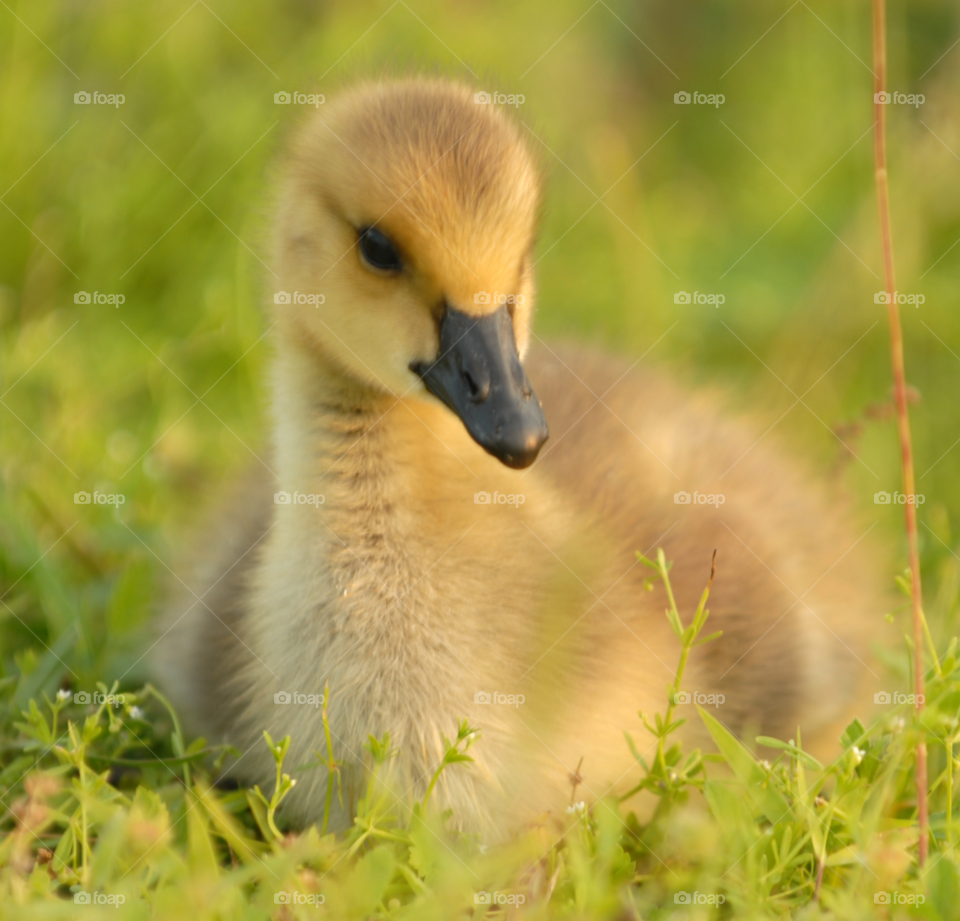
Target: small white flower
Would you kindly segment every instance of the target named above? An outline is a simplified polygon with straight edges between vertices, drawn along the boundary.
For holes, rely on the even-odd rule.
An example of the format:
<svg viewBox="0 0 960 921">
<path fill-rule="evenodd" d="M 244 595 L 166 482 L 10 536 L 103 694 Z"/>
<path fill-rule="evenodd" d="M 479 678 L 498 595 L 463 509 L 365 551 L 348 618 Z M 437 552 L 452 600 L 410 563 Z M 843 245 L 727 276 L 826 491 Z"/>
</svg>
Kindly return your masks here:
<svg viewBox="0 0 960 921">
<path fill-rule="evenodd" d="M 566 812 L 569 814 L 575 814 L 579 813 L 582 814 L 585 810 L 585 801 L 580 801 L 566 808 Z"/>
<path fill-rule="evenodd" d="M 770 762 L 762 758 L 759 763 L 765 770 L 769 771 L 771 770 L 771 766 Z"/>
<path fill-rule="evenodd" d="M 144 719 L 144 711 L 140 707 L 135 705 L 130 708 L 130 716 L 134 719 L 140 720 Z"/>
<path fill-rule="evenodd" d="M 69 690 L 63 689 L 59 689 L 57 692 L 57 696 L 58 700 L 62 701 L 66 701 L 72 696 Z"/>
<path fill-rule="evenodd" d="M 860 764 L 865 754 L 865 750 L 862 750 L 854 746 L 851 750 L 855 758 L 856 764 Z"/>
</svg>

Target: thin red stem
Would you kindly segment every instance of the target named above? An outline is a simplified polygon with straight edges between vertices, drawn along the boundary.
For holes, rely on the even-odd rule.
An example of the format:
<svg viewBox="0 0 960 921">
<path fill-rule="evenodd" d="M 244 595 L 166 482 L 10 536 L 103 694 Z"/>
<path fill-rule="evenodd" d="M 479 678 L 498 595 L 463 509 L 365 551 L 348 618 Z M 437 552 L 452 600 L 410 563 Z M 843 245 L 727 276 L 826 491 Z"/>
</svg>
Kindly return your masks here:
<svg viewBox="0 0 960 921">
<path fill-rule="evenodd" d="M 885 282 L 888 299 L 887 307 L 896 410 L 901 453 L 903 484 L 906 500 L 904 504 L 911 576 L 914 656 L 914 690 L 918 704 L 918 718 L 923 707 L 924 691 L 922 590 L 918 546 L 913 453 L 909 421 L 902 332 L 896 294 L 886 151 L 886 106 L 875 97 L 875 123 L 874 128 L 875 170 Z M 919 837 L 918 863 L 922 868 L 927 856 L 928 842 L 927 753 L 925 741 L 921 738 L 917 746 L 917 763 L 916 772 Z M 875 77 L 874 92 L 881 95 L 886 89 L 886 39 L 885 0 L 873 0 L 873 53 Z"/>
</svg>

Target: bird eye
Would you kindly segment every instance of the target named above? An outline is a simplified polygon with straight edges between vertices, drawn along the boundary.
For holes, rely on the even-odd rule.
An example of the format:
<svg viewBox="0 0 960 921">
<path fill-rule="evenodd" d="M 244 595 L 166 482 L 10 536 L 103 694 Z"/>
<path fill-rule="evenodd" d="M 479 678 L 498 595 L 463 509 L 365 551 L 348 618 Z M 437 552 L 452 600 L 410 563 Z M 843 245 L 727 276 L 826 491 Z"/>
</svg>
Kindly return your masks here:
<svg viewBox="0 0 960 921">
<path fill-rule="evenodd" d="M 402 261 L 392 241 L 383 233 L 374 227 L 368 227 L 360 230 L 359 243 L 361 253 L 365 262 L 373 268 L 383 271 L 397 272 L 402 269 Z"/>
</svg>

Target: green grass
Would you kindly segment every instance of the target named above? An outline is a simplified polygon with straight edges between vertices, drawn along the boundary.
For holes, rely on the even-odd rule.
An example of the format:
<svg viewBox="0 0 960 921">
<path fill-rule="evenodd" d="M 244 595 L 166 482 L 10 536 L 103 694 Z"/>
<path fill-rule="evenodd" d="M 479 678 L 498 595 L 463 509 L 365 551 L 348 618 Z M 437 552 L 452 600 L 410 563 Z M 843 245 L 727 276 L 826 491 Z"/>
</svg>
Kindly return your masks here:
<svg viewBox="0 0 960 921">
<path fill-rule="evenodd" d="M 697 708 L 720 754 L 685 753 L 671 737 L 686 720 L 673 717 L 689 651 L 718 635 L 700 636 L 708 617 L 709 585 L 686 625 L 669 588 L 669 566 L 661 550 L 656 561 L 640 559 L 667 588 L 668 616 L 681 650 L 676 681 L 666 689 L 665 712 L 639 716 L 659 741 L 648 761 L 632 745 L 639 782 L 622 796 L 585 806 L 573 783 L 566 817 L 549 816 L 505 845 L 487 848 L 474 836 L 448 832 L 450 815 L 430 807 L 430 796 L 443 770 L 470 770 L 470 746 L 483 744 L 481 732 L 462 721 L 419 802 L 402 802 L 389 780 L 394 751 L 388 737 L 368 740 L 366 781 L 351 830 L 341 835 L 325 834 L 333 795 L 341 795 L 335 745 L 299 769 L 327 771 L 328 791 L 322 827 L 289 834 L 277 827 L 283 800 L 297 779 L 283 764 L 290 741 L 263 736 L 277 763 L 273 788 L 222 793 L 211 788 L 209 774 L 229 751 L 210 752 L 201 738 L 188 745 L 165 698 L 150 686 L 133 694 L 100 684 L 98 700 L 61 693 L 41 707 L 33 700 L 20 721 L 4 725 L 6 763 L 0 782 L 20 795 L 11 811 L 18 821 L 0 846 L 0 893 L 15 917 L 74 917 L 75 905 L 63 897 L 104 899 L 118 917 L 180 917 L 187 907 L 195 917 L 269 917 L 281 898 L 303 899 L 289 909 L 296 917 L 397 918 L 497 917 L 504 908 L 526 918 L 670 918 L 685 898 L 710 917 L 778 918 L 800 909 L 809 917 L 859 918 L 880 897 L 900 898 L 933 918 L 953 918 L 960 888 L 953 815 L 953 775 L 944 758 L 959 736 L 960 670 L 955 640 L 929 682 L 922 727 L 906 703 L 868 729 L 856 720 L 844 731 L 842 755 L 825 767 L 803 750 L 801 740 L 757 739 L 780 754 L 773 763 L 759 760 L 708 711 Z M 914 750 L 921 736 L 932 743 L 932 831 L 939 847 L 922 881 L 915 865 Z M 642 790 L 658 798 L 652 817 L 642 823 L 629 805 Z M 689 802 L 702 792 L 710 813 Z M 327 687 L 322 717 L 325 729 L 330 698 Z M 9 699 L 17 684 L 11 679 L 3 687 Z"/>
<path fill-rule="evenodd" d="M 452 918 L 475 908 L 474 891 L 526 893 L 523 914 L 598 918 L 696 914 L 672 901 L 674 891 L 724 893 L 725 905 L 700 907 L 706 917 L 796 916 L 885 917 L 873 891 L 925 893 L 918 917 L 953 918 L 960 899 L 949 805 L 954 799 L 944 740 L 955 732 L 960 700 L 951 642 L 958 630 L 960 471 L 956 406 L 960 347 L 957 163 L 958 13 L 946 0 L 890 5 L 891 88 L 928 96 L 920 110 L 891 106 L 889 133 L 894 228 L 900 290 L 926 294 L 923 307 L 903 309 L 907 373 L 923 400 L 912 407 L 927 615 L 942 670 L 927 678 L 933 846 L 927 873 L 916 878 L 911 756 L 919 733 L 907 709 L 860 736 L 855 725 L 826 777 L 794 748 L 768 771 L 710 725 L 726 766 L 698 760 L 669 746 L 636 780 L 654 779 L 662 807 L 647 826 L 630 816 L 631 803 L 603 803 L 496 849 L 447 835 L 428 802 L 416 817 L 387 809 L 375 771 L 354 830 L 337 838 L 314 831 L 280 842 L 248 794 L 206 791 L 217 752 L 191 751 L 159 698 L 145 690 L 147 631 L 179 544 L 223 482 L 244 470 L 265 445 L 264 373 L 270 350 L 262 313 L 273 164 L 300 111 L 272 103 L 279 89 L 333 93 L 359 77 L 421 69 L 527 97 L 518 112 L 548 179 L 539 260 L 539 335 L 583 339 L 666 366 L 692 384 L 723 383 L 733 405 L 776 427 L 770 435 L 844 485 L 905 566 L 900 510 L 872 504 L 873 493 L 899 484 L 896 435 L 884 412 L 891 387 L 884 316 L 872 296 L 881 287 L 872 169 L 869 5 L 849 0 L 776 7 L 764 2 L 645 3 L 327 3 L 73 3 L 44 0 L 0 6 L 0 642 L 1 916 L 77 916 L 67 888 L 76 869 L 86 887 L 128 895 L 115 917 L 261 917 L 275 910 L 273 891 L 322 891 L 326 907 L 297 907 L 299 916 Z M 62 687 L 92 690 L 99 682 L 128 696 L 119 709 L 48 703 Z M 682 89 L 726 94 L 721 109 L 673 104 Z M 120 108 L 73 105 L 79 90 L 125 94 Z M 679 290 L 724 293 L 722 308 L 674 304 Z M 74 505 L 79 490 L 124 494 L 122 508 Z M 121 307 L 73 302 L 77 291 L 123 293 Z M 891 685 L 908 685 L 906 648 L 890 658 Z M 819 906 L 811 906 L 818 858 L 825 864 Z M 36 834 L 58 857 L 38 867 Z M 378 772 L 390 770 L 381 744 Z"/>
</svg>

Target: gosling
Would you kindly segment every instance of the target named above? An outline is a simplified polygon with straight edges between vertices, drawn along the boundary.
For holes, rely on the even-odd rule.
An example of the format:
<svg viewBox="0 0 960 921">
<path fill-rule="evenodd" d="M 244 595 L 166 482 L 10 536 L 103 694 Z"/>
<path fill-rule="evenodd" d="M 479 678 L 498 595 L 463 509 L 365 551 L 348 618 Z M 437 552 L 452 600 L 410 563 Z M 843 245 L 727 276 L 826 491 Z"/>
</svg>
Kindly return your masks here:
<svg viewBox="0 0 960 921">
<path fill-rule="evenodd" d="M 275 291 L 275 347 L 272 375 L 273 476 L 253 473 L 201 543 L 190 591 L 171 605 L 157 648 L 158 673 L 192 730 L 241 750 L 229 774 L 244 784 L 270 784 L 275 766 L 261 734 L 293 737 L 287 764 L 297 767 L 327 753 L 318 699 L 327 684 L 334 757 L 345 763 L 346 796 L 331 825 L 343 827 L 363 781 L 367 738 L 390 733 L 398 797 L 405 804 L 423 793 L 461 719 L 482 731 L 467 763 L 445 770 L 433 796 L 461 828 L 497 834 L 565 805 L 579 767 L 579 797 L 598 798 L 635 785 L 640 771 L 623 738 L 628 730 L 642 753 L 654 743 L 637 714 L 663 711 L 679 654 L 662 583 L 645 591 L 646 570 L 635 554 L 665 550 L 678 607 L 688 623 L 718 551 L 707 632 L 724 632 L 692 653 L 682 689 L 724 700 L 713 711 L 733 732 L 793 737 L 799 724 L 814 750 L 829 748 L 862 693 L 868 669 L 865 637 L 882 612 L 871 555 L 822 488 L 748 425 L 723 418 L 714 399 L 692 396 L 656 373 L 583 348 L 531 343 L 535 288 L 533 265 L 540 191 L 537 167 L 518 126 L 495 106 L 475 104 L 472 89 L 437 79 L 363 84 L 327 105 L 295 134 L 285 163 L 275 223 Z M 323 815 L 326 769 L 303 771 L 286 804 L 291 822 L 306 825 Z M 690 742 L 700 742 L 695 708 L 681 706 Z"/>
</svg>

